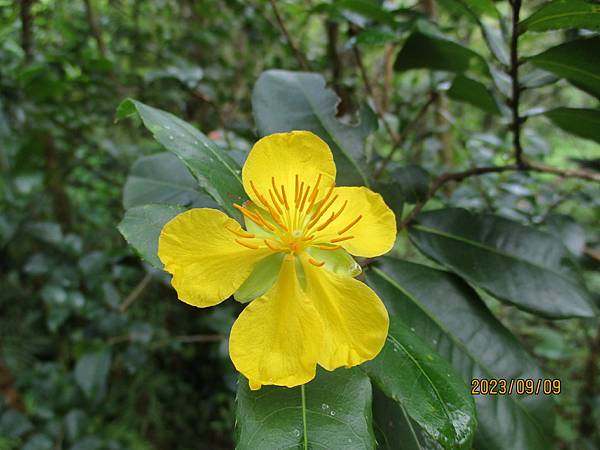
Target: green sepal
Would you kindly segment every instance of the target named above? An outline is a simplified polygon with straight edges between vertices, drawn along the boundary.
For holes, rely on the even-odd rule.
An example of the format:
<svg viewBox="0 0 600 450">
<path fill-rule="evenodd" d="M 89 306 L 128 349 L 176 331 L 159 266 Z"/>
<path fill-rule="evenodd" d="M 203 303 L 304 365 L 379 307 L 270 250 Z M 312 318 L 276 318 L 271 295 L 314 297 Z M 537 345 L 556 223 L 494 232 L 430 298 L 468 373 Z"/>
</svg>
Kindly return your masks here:
<svg viewBox="0 0 600 450">
<path fill-rule="evenodd" d="M 307 251 L 312 258 L 316 260 L 325 262 L 324 268 L 329 271 L 341 275 L 355 277 L 362 272 L 360 265 L 356 262 L 348 252 L 341 248 L 334 250 L 324 250 L 314 247 L 310 247 Z"/>
<path fill-rule="evenodd" d="M 257 298 L 267 292 L 274 284 L 278 276 L 284 256 L 284 253 L 276 253 L 266 257 L 258 263 L 250 275 L 246 280 L 234 294 L 234 299 L 241 303 L 247 303 Z"/>
</svg>

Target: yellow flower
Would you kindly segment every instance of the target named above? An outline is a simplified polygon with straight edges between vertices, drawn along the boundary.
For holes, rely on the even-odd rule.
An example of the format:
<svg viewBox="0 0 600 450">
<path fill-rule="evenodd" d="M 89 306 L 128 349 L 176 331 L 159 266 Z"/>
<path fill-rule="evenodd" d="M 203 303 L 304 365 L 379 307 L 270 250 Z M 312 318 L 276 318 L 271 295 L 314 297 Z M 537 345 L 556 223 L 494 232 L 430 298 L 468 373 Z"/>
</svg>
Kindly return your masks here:
<svg viewBox="0 0 600 450">
<path fill-rule="evenodd" d="M 259 140 L 250 152 L 242 172 L 243 185 L 250 200 L 243 205 L 233 205 L 243 213 L 246 229 L 220 211 L 213 209 L 192 209 L 180 214 L 165 225 L 160 235 L 158 254 L 167 271 L 173 275 L 172 282 L 180 300 L 198 307 L 214 306 L 232 295 L 242 302 L 250 301 L 233 325 L 229 344 L 230 356 L 237 370 L 247 377 L 252 389 L 258 389 L 263 385 L 298 386 L 315 378 L 317 364 L 328 370 L 354 366 L 375 357 L 381 349 L 387 335 L 389 320 L 384 304 L 371 289 L 353 277 L 360 273 L 360 268 L 350 255 L 369 257 L 382 255 L 392 249 L 396 236 L 395 216 L 379 195 L 364 187 L 335 187 L 336 168 L 329 146 L 317 136 L 306 130 L 270 135 Z"/>
</svg>

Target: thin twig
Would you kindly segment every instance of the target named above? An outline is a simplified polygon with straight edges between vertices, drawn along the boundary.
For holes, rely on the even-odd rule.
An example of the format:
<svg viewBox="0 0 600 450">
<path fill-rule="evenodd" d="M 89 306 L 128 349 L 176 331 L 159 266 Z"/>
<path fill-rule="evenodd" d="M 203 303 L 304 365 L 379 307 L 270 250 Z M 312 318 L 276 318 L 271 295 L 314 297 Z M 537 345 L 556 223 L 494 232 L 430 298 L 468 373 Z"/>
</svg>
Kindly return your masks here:
<svg viewBox="0 0 600 450">
<path fill-rule="evenodd" d="M 431 92 L 429 96 L 428 100 L 423 104 L 415 116 L 401 131 L 398 136 L 397 140 L 394 144 L 394 146 L 388 155 L 383 160 L 374 174 L 374 178 L 379 178 L 383 173 L 385 169 L 410 132 L 422 119 L 431 105 L 432 105 L 437 97 L 437 93 Z"/>
<path fill-rule="evenodd" d="M 512 95 L 509 103 L 512 113 L 512 119 L 511 128 L 513 136 L 513 145 L 515 153 L 515 161 L 520 168 L 525 169 L 525 164 L 523 158 L 523 150 L 521 140 L 521 129 L 522 119 L 519 114 L 519 107 L 521 88 L 519 81 L 519 72 L 518 41 L 519 35 L 518 26 L 521 4 L 521 0 L 511 0 L 512 12 L 512 28 L 510 50 L 510 62 L 509 73 L 512 84 Z"/>
<path fill-rule="evenodd" d="M 151 273 L 147 273 L 144 277 L 127 297 L 119 307 L 120 312 L 125 312 L 128 308 L 143 292 L 151 281 L 152 277 Z"/>
<path fill-rule="evenodd" d="M 443 174 L 436 178 L 432 183 L 427 196 L 423 201 L 417 203 L 400 224 L 398 228 L 402 229 L 406 227 L 422 209 L 425 205 L 442 186 L 451 181 L 460 181 L 473 176 L 478 176 L 491 173 L 497 173 L 509 171 L 524 171 L 553 174 L 566 178 L 577 178 L 591 181 L 600 182 L 600 174 L 579 169 L 562 169 L 531 161 L 523 160 L 522 165 L 516 164 L 512 164 L 501 166 L 478 167 L 460 172 L 451 172 Z"/>
<path fill-rule="evenodd" d="M 584 254 L 592 259 L 593 259 L 598 262 L 600 262 L 600 251 L 595 250 L 589 247 L 585 247 L 584 250 Z"/>
<path fill-rule="evenodd" d="M 306 58 L 305 58 L 298 45 L 292 38 L 280 14 L 276 4 L 276 0 L 270 0 L 270 3 L 274 12 L 277 21 L 281 30 L 284 34 L 288 43 L 292 49 L 295 56 L 298 62 L 302 68 L 306 71 L 312 71 L 311 67 Z"/>
</svg>

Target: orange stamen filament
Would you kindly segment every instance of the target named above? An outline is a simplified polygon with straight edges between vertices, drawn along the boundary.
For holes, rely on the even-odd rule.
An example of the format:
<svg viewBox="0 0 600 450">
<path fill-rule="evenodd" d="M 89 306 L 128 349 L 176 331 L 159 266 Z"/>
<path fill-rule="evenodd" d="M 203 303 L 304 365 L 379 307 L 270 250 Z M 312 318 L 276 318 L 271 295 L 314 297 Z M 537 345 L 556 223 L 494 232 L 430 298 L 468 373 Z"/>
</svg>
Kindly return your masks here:
<svg viewBox="0 0 600 450">
<path fill-rule="evenodd" d="M 271 190 L 269 190 L 269 193 L 272 200 L 272 202 L 276 209 L 279 214 L 282 214 L 283 212 L 279 206 Z"/>
<path fill-rule="evenodd" d="M 227 230 L 238 236 L 242 238 L 254 238 L 255 236 L 254 234 L 247 232 L 246 231 L 242 229 L 238 230 L 234 230 L 229 228 L 227 228 Z"/>
<path fill-rule="evenodd" d="M 275 178 L 273 177 L 271 177 L 271 182 L 273 189 L 274 192 L 276 196 L 279 201 L 279 203 L 284 204 L 283 199 L 279 193 L 275 184 Z"/>
<path fill-rule="evenodd" d="M 284 250 L 280 247 L 278 247 L 274 245 L 268 240 L 265 239 L 264 242 L 266 246 L 270 248 L 270 249 L 274 251 L 277 251 Z"/>
<path fill-rule="evenodd" d="M 255 250 L 260 248 L 259 246 L 252 244 L 243 242 L 237 239 L 235 239 L 235 242 L 247 248 Z"/>
<path fill-rule="evenodd" d="M 318 261 L 312 258 L 309 258 L 308 261 L 313 265 L 319 267 L 323 266 L 326 263 L 323 261 Z"/>
<path fill-rule="evenodd" d="M 332 239 L 331 239 L 330 243 L 341 242 L 347 240 L 352 239 L 355 237 L 353 236 L 345 236 L 347 237 L 343 237 Z"/>
<path fill-rule="evenodd" d="M 286 195 L 284 185 L 281 185 L 281 190 L 284 203 L 286 210 L 289 210 L 289 204 L 288 204 Z"/>
<path fill-rule="evenodd" d="M 361 220 L 363 216 L 361 215 L 359 215 L 359 216 L 352 221 L 352 222 L 342 229 L 343 230 L 338 231 L 338 235 L 342 235 L 355 225 Z"/>
<path fill-rule="evenodd" d="M 330 246 L 324 245 L 319 245 L 318 248 L 322 250 L 336 250 L 340 248 L 342 247 L 339 245 Z"/>
</svg>

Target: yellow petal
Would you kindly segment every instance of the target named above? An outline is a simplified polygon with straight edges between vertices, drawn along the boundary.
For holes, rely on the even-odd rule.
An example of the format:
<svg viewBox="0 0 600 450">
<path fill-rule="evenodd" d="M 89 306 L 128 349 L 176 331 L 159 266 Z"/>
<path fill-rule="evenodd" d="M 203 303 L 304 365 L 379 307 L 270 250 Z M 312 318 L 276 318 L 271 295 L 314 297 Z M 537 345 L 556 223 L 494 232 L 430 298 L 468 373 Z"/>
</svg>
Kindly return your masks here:
<svg viewBox="0 0 600 450">
<path fill-rule="evenodd" d="M 251 389 L 257 389 L 262 385 L 275 385 L 291 387 L 306 383 L 315 377 L 317 360 L 322 343 L 322 328 L 319 316 L 314 306 L 301 289 L 297 278 L 294 259 L 285 258 L 277 283 L 267 294 L 251 302 L 242 312 L 232 327 L 229 345 L 230 356 L 237 370 L 249 379 Z"/>
<path fill-rule="evenodd" d="M 318 363 L 327 370 L 333 370 L 339 367 L 351 367 L 372 359 L 379 353 L 383 346 L 388 332 L 389 320 L 385 307 L 376 294 L 365 284 L 355 279 L 330 272 L 322 267 L 317 267 L 303 260 L 303 265 L 307 283 L 307 294 L 317 309 L 323 324 L 324 333 L 319 355 Z"/>
<path fill-rule="evenodd" d="M 172 284 L 176 291 L 180 300 L 197 307 L 207 307 L 220 303 L 234 293 L 249 275 L 257 263 L 272 252 L 268 249 L 251 249 L 238 244 L 235 239 L 242 241 L 252 242 L 252 240 L 238 237 L 232 231 L 238 232 L 242 230 L 239 224 L 221 211 L 205 208 L 195 208 L 178 215 L 163 227 L 159 238 L 158 255 L 165 267 L 165 270 L 173 275 Z"/>
<path fill-rule="evenodd" d="M 317 232 L 317 242 L 325 242 L 329 241 L 341 246 L 354 256 L 373 257 L 387 253 L 393 247 L 396 237 L 396 221 L 394 213 L 385 203 L 382 196 L 365 187 L 336 187 L 333 191 L 333 198 L 338 197 L 314 228 L 318 229 L 320 224 L 324 224 L 329 215 L 339 211 L 343 208 L 342 213 L 337 217 L 322 230 Z M 353 238 L 344 240 L 350 236 Z"/>
<path fill-rule="evenodd" d="M 259 140 L 253 147 L 243 167 L 242 174 L 244 189 L 255 204 L 264 208 L 264 203 L 258 195 L 272 205 L 272 196 L 279 205 L 283 205 L 284 190 L 287 203 L 291 207 L 300 190 L 305 194 L 307 185 L 312 188 L 306 197 L 310 197 L 318 180 L 319 184 L 314 203 L 324 197 L 328 189 L 335 183 L 336 169 L 331 150 L 325 142 L 313 133 L 306 131 L 291 131 L 293 132 L 271 134 Z M 298 184 L 295 182 L 298 175 Z"/>
</svg>

